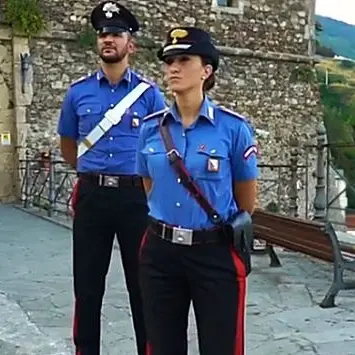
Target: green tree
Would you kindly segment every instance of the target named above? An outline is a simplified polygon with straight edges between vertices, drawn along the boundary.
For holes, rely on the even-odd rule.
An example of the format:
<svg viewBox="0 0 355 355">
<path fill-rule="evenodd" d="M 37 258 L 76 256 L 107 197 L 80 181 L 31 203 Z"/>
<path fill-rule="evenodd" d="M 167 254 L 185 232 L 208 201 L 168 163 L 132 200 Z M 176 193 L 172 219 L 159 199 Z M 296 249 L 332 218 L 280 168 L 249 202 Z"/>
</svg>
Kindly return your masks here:
<svg viewBox="0 0 355 355">
<path fill-rule="evenodd" d="M 344 170 L 344 175 L 348 182 L 348 187 L 347 191 L 348 203 L 349 208 L 355 208 L 355 195 L 350 186 L 355 187 L 355 107 L 354 88 L 339 85 L 337 86 L 332 86 L 320 85 L 321 97 L 324 108 L 324 122 L 327 129 L 328 138 L 328 142 L 332 145 L 331 152 L 335 168 Z M 336 147 L 333 145 L 348 145 L 348 147 Z"/>
</svg>

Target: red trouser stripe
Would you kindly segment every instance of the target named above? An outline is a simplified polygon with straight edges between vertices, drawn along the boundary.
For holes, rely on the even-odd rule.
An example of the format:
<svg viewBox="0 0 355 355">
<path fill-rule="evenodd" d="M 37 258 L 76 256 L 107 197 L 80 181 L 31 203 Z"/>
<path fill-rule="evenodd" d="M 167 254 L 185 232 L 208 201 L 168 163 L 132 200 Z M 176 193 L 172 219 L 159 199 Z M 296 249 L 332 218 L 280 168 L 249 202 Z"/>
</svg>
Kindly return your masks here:
<svg viewBox="0 0 355 355">
<path fill-rule="evenodd" d="M 151 343 L 148 342 L 146 346 L 146 354 L 144 355 L 153 355 L 152 347 Z"/>
<path fill-rule="evenodd" d="M 238 297 L 238 303 L 236 319 L 236 334 L 234 355 L 245 355 L 245 317 L 246 285 L 246 269 L 243 261 L 233 248 L 231 252 L 233 260 L 237 273 Z"/>
<path fill-rule="evenodd" d="M 147 229 L 144 234 L 141 241 L 139 249 L 139 257 L 141 254 L 142 250 L 145 245 L 147 241 L 148 233 L 148 229 Z"/>
<path fill-rule="evenodd" d="M 75 184 L 74 184 L 72 193 L 71 198 L 71 211 L 70 211 L 73 218 L 75 215 L 75 206 L 77 202 L 78 199 L 79 183 L 80 180 L 78 179 Z"/>
<path fill-rule="evenodd" d="M 146 230 L 142 238 L 142 239 L 139 250 L 139 255 L 140 257 L 143 248 L 147 242 L 148 236 L 148 229 L 146 229 Z M 145 351 L 145 355 L 153 355 L 152 348 L 152 347 L 151 343 L 147 342 Z"/>
<path fill-rule="evenodd" d="M 77 336 L 78 330 L 78 319 L 77 304 L 77 300 L 75 300 L 74 309 L 73 329 L 73 333 L 74 343 L 76 342 L 75 340 Z M 81 350 L 77 348 L 75 354 L 76 355 L 81 355 Z"/>
</svg>

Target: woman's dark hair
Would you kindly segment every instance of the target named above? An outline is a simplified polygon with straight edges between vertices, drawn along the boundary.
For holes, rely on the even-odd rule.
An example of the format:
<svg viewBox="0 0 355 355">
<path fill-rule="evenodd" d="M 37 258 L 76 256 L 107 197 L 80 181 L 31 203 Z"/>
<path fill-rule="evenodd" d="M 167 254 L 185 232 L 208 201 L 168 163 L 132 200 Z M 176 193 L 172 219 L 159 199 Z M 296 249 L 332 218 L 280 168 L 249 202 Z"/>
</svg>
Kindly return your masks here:
<svg viewBox="0 0 355 355">
<path fill-rule="evenodd" d="M 205 92 L 210 90 L 214 87 L 215 83 L 215 74 L 213 71 L 212 74 L 204 81 L 203 86 L 203 91 Z M 205 66 L 206 65 L 212 65 L 210 59 L 206 57 L 201 57 L 202 64 Z"/>
</svg>

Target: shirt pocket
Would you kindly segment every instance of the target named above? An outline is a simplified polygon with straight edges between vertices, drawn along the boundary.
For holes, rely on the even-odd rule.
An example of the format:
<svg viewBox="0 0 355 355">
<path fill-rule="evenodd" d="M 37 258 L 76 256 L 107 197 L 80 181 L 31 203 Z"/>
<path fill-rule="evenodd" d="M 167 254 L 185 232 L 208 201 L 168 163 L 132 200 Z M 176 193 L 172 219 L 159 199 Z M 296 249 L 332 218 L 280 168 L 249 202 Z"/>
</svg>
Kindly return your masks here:
<svg viewBox="0 0 355 355">
<path fill-rule="evenodd" d="M 79 117 L 79 123 L 78 127 L 80 136 L 81 135 L 86 135 L 100 122 L 103 117 L 102 112 L 102 105 L 99 103 L 83 103 L 78 107 L 77 112 L 77 113 Z"/>
<path fill-rule="evenodd" d="M 144 117 L 148 115 L 147 106 L 144 101 L 140 100 L 134 103 L 129 110 L 128 120 L 130 127 L 131 131 L 136 134 L 139 134 L 140 128 L 141 125 Z"/>
<path fill-rule="evenodd" d="M 168 159 L 166 155 L 166 151 L 164 147 L 160 144 L 155 142 L 148 144 L 140 151 L 144 154 L 149 174 L 152 179 L 160 178 L 167 172 L 168 164 Z"/>
<path fill-rule="evenodd" d="M 201 150 L 197 152 L 199 162 L 199 166 L 194 175 L 197 179 L 202 180 L 208 180 L 213 181 L 220 180 L 224 178 L 228 175 L 230 169 L 229 156 L 228 151 L 222 150 L 213 149 L 209 151 L 203 151 Z"/>
<path fill-rule="evenodd" d="M 128 133 L 132 135 L 137 136 L 139 135 L 140 129 L 142 122 L 144 116 L 139 113 L 140 112 L 134 111 L 130 111 L 124 114 L 121 124 L 121 127 Z"/>
</svg>

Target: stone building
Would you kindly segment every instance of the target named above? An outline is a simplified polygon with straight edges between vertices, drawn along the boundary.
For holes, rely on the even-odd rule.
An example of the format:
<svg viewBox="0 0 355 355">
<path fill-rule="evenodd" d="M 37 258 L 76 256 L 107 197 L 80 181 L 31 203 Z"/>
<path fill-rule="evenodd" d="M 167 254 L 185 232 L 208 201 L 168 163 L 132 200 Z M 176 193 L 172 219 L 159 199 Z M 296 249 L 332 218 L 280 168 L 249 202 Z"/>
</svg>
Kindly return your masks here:
<svg viewBox="0 0 355 355">
<path fill-rule="evenodd" d="M 143 28 L 137 37 L 138 52 L 133 59 L 132 66 L 164 87 L 160 66 L 155 55 L 158 46 L 162 42 L 164 33 L 173 25 L 192 25 L 199 26 L 211 32 L 222 53 L 222 57 L 216 86 L 211 94 L 216 101 L 247 116 L 253 123 L 260 133 L 261 163 L 266 164 L 288 164 L 291 156 L 290 139 L 298 140 L 300 163 L 305 161 L 304 145 L 314 138 L 317 123 L 321 118 L 318 87 L 315 81 L 313 68 L 314 26 L 314 16 L 315 0 L 182 0 L 178 1 L 162 0 L 133 0 L 121 2 L 135 12 Z M 11 132 L 11 143 L 0 145 L 0 200 L 9 200 L 16 195 L 16 172 L 18 159 L 23 157 L 25 148 L 32 153 L 56 147 L 56 125 L 60 106 L 64 93 L 72 81 L 96 69 L 97 57 L 94 50 L 84 44 L 85 32 L 90 39 L 87 23 L 90 11 L 99 1 L 95 0 L 41 0 L 46 19 L 47 30 L 29 40 L 12 31 L 2 14 L 0 32 L 0 134 Z M 31 62 L 23 83 L 21 72 L 21 55 L 30 54 Z M 276 198 L 277 191 L 270 189 L 269 194 L 260 196 L 262 206 Z M 279 179 L 274 170 L 262 168 L 263 176 L 273 181 Z M 304 195 L 305 170 L 299 171 L 300 196 Z M 281 188 L 281 202 L 287 200 L 289 187 L 285 183 Z M 313 191 L 312 168 L 308 171 L 310 178 L 309 188 L 310 204 Z M 300 208 L 304 210 L 304 198 L 300 198 Z M 283 171 L 280 176 L 281 181 L 289 173 Z M 313 165 L 314 155 L 311 151 L 309 160 Z"/>
</svg>

